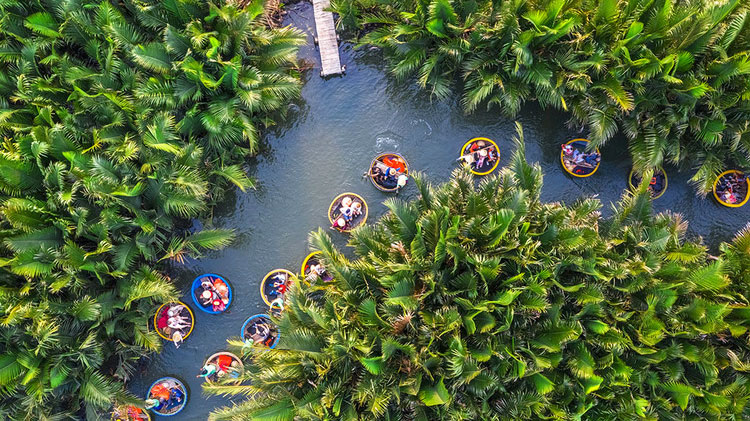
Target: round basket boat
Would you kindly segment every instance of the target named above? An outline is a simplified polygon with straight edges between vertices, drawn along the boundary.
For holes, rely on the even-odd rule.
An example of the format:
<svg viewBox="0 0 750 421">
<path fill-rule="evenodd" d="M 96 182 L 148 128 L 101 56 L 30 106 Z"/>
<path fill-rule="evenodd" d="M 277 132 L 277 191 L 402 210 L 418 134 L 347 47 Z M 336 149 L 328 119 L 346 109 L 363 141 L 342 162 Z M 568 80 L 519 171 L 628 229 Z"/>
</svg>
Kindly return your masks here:
<svg viewBox="0 0 750 421">
<path fill-rule="evenodd" d="M 294 276 L 291 272 L 285 269 L 275 269 L 266 274 L 260 285 L 260 290 L 262 298 L 267 305 L 272 306 L 273 301 L 279 298 L 285 299 L 286 291 L 291 283 Z M 281 285 L 285 285 L 282 288 Z"/>
<path fill-rule="evenodd" d="M 722 173 L 717 177 L 713 185 L 713 193 L 716 200 L 721 204 L 728 207 L 738 208 L 746 204 L 750 195 L 750 181 L 744 172 L 737 170 L 730 170 Z"/>
<path fill-rule="evenodd" d="M 155 413 L 162 416 L 174 416 L 184 409 L 188 400 L 188 391 L 184 384 L 179 380 L 173 377 L 164 377 L 157 380 L 149 387 L 147 399 L 154 399 L 159 400 L 164 399 L 164 402 L 160 402 L 160 406 L 149 408 Z"/>
<path fill-rule="evenodd" d="M 204 365 L 212 364 L 217 368 L 216 372 L 205 377 L 203 372 L 199 377 L 204 377 L 207 382 L 212 382 L 221 379 L 233 378 L 237 379 L 244 370 L 244 366 L 242 360 L 237 356 L 229 352 L 217 352 L 209 357 L 206 361 Z"/>
<path fill-rule="evenodd" d="M 491 173 L 496 169 L 499 164 L 500 153 L 498 145 L 489 138 L 482 137 L 478 137 L 472 139 L 465 143 L 461 149 L 459 160 L 461 160 L 469 166 L 471 172 L 476 175 L 486 175 Z"/>
<path fill-rule="evenodd" d="M 657 199 L 664 194 L 668 186 L 668 178 L 666 173 L 661 166 L 654 171 L 648 190 L 652 199 Z M 629 175 L 629 185 L 632 190 L 636 190 L 641 182 L 641 175 L 637 173 L 633 168 Z"/>
<path fill-rule="evenodd" d="M 151 421 L 151 415 L 145 410 L 141 408 L 131 405 L 118 405 L 113 408 L 111 415 L 111 421 Z"/>
<path fill-rule="evenodd" d="M 399 184 L 399 177 L 402 175 L 408 178 L 408 163 L 400 154 L 394 153 L 383 153 L 372 160 L 368 174 L 371 181 L 376 188 L 384 192 L 397 192 L 403 185 Z"/>
<path fill-rule="evenodd" d="M 594 174 L 599 169 L 601 155 L 598 147 L 595 152 L 599 159 L 595 161 L 595 164 L 584 162 L 586 161 L 574 162 L 572 156 L 576 151 L 581 154 L 588 155 L 592 155 L 586 153 L 586 149 L 589 143 L 589 141 L 585 139 L 574 139 L 564 144 L 560 154 L 561 163 L 566 172 L 576 177 L 588 177 Z M 566 156 L 566 149 L 570 150 L 570 156 Z"/>
<path fill-rule="evenodd" d="M 321 262 L 319 256 L 323 254 L 319 251 L 316 251 L 309 254 L 303 261 L 300 273 L 301 273 L 303 278 L 311 280 L 317 279 L 321 279 L 325 282 L 330 282 L 333 278 L 331 274 L 326 271 Z M 318 265 L 319 265 L 323 272 L 321 273 L 311 273 L 312 267 Z"/>
<path fill-rule="evenodd" d="M 174 342 L 175 340 L 175 333 L 179 333 L 183 341 L 192 333 L 195 323 L 195 318 L 191 309 L 185 304 L 182 302 L 178 301 L 164 304 L 157 309 L 153 320 L 155 329 L 159 336 L 166 340 Z M 173 307 L 177 307 L 180 316 L 187 320 L 189 326 L 182 329 L 172 329 L 167 324 L 168 316 L 167 312 Z"/>
<path fill-rule="evenodd" d="M 257 333 L 257 324 L 266 324 L 270 331 L 267 337 L 259 342 L 257 342 L 258 346 L 264 346 L 274 350 L 280 340 L 281 334 L 276 326 L 266 314 L 256 314 L 247 319 L 242 326 L 241 336 L 245 340 L 253 340 L 253 335 Z"/>
<path fill-rule="evenodd" d="M 354 193 L 343 193 L 336 197 L 332 202 L 328 210 L 328 217 L 332 227 L 341 232 L 349 232 L 355 228 L 364 224 L 366 221 L 368 214 L 368 206 L 365 200 L 360 196 Z M 358 203 L 360 204 L 360 212 L 356 215 L 352 214 L 349 221 L 345 221 L 345 216 L 342 214 L 343 202 L 348 199 L 352 201 L 352 208 Z M 339 223 L 342 219 L 346 222 L 342 228 Z"/>
<path fill-rule="evenodd" d="M 232 300 L 232 290 L 231 286 L 227 280 L 221 276 L 212 273 L 208 273 L 199 276 L 194 279 L 191 288 L 191 295 L 194 303 L 198 309 L 210 314 L 220 314 L 227 310 Z M 210 294 L 205 294 L 207 290 Z"/>
</svg>

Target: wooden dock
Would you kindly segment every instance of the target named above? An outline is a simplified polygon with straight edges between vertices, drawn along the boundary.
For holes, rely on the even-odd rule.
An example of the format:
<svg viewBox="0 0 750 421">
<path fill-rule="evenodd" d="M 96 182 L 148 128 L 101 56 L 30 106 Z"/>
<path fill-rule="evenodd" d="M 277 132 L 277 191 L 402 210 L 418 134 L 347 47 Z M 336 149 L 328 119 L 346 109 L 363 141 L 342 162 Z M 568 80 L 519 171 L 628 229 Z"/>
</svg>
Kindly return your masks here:
<svg viewBox="0 0 750 421">
<path fill-rule="evenodd" d="M 314 17 L 320 54 L 322 65 L 321 76 L 325 77 L 330 75 L 341 74 L 343 71 L 340 61 L 335 25 L 332 13 L 324 10 L 330 6 L 330 0 L 313 0 L 314 12 Z"/>
</svg>

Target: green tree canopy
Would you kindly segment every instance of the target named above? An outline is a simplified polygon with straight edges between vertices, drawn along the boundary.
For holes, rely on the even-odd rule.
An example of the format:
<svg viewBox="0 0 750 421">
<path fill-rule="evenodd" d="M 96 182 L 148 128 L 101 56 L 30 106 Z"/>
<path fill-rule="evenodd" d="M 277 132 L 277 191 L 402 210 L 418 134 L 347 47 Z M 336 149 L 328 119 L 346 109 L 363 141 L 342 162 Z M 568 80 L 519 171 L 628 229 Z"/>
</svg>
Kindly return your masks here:
<svg viewBox="0 0 750 421">
<path fill-rule="evenodd" d="M 147 352 L 160 349 L 160 340 L 147 324 L 157 305 L 178 295 L 158 263 L 170 258 L 176 261 L 227 245 L 234 235 L 228 230 L 209 230 L 187 233 L 188 219 L 205 215 L 227 187 L 252 188 L 255 182 L 245 174 L 243 161 L 258 149 L 258 135 L 300 90 L 295 53 L 305 37 L 292 28 L 269 29 L 259 20 L 265 3 L 251 0 L 243 10 L 225 2 L 186 0 L 5 0 L 0 3 L 0 267 L 0 418 L 16 420 L 91 419 L 110 406 L 114 397 L 127 400 L 118 381 L 130 378 L 134 362 Z"/>
<path fill-rule="evenodd" d="M 665 161 L 699 166 L 693 180 L 701 191 L 709 191 L 714 178 L 728 165 L 750 169 L 750 4 L 743 0 L 571 0 L 426 0 L 373 1 L 369 0 L 333 0 L 333 8 L 340 14 L 339 26 L 366 31 L 358 43 L 382 47 L 390 60 L 391 72 L 398 77 L 415 76 L 420 84 L 440 99 L 451 96 L 455 86 L 463 92 L 463 104 L 469 112 L 486 105 L 514 117 L 526 101 L 534 99 L 542 106 L 570 111 L 572 127 L 588 127 L 590 140 L 599 147 L 620 131 L 627 136 L 634 165 L 640 170 L 653 168 Z"/>
<path fill-rule="evenodd" d="M 448 183 L 434 187 L 421 176 L 414 176 L 420 195 L 413 201 L 385 200 L 389 211 L 378 223 L 357 229 L 349 240 L 356 258 L 346 258 L 322 231 L 311 233 L 310 240 L 335 279 L 329 283 L 303 283 L 292 291 L 290 303 L 278 321 L 283 336 L 277 349 L 249 353 L 244 385 L 216 384 L 205 386 L 207 393 L 250 396 L 245 402 L 213 412 L 211 420 L 358 420 L 677 419 L 743 419 L 750 416 L 746 403 L 750 396 L 748 331 L 750 310 L 748 299 L 750 226 L 730 244 L 723 244 L 720 256 L 712 256 L 700 242 L 685 240 L 686 223 L 676 214 L 653 215 L 645 184 L 636 195 L 626 192 L 611 218 L 601 218 L 599 201 L 587 198 L 570 205 L 540 202 L 541 168 L 525 162 L 522 139 L 509 167 L 477 183 L 467 171 L 456 171 Z"/>
</svg>

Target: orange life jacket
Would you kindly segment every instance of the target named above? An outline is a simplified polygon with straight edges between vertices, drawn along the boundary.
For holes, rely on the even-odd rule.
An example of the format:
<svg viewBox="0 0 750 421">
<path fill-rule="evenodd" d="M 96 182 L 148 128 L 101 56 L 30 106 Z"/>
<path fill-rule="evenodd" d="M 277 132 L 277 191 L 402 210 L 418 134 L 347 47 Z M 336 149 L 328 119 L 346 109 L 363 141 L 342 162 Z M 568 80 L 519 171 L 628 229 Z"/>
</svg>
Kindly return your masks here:
<svg viewBox="0 0 750 421">
<path fill-rule="evenodd" d="M 170 396 L 170 391 L 160 383 L 154 386 L 151 390 L 151 395 L 158 399 L 160 398 L 164 398 L 165 400 L 169 400 Z"/>
<path fill-rule="evenodd" d="M 231 366 L 232 362 L 232 358 L 226 355 L 221 355 L 217 357 L 216 361 L 220 371 L 225 371 Z"/>
<path fill-rule="evenodd" d="M 399 160 L 394 159 L 390 157 L 386 157 L 383 159 L 383 163 L 389 167 L 393 168 L 403 173 L 406 169 L 405 165 Z"/>
</svg>

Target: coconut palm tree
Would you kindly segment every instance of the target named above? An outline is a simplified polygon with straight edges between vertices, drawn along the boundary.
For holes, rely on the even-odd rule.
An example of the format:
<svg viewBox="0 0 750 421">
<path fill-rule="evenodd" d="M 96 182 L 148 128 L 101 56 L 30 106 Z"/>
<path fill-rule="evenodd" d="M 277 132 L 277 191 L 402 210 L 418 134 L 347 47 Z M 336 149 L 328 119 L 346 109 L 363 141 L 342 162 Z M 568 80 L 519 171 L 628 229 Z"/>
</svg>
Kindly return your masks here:
<svg viewBox="0 0 750 421">
<path fill-rule="evenodd" d="M 262 1 L 249 2 L 244 10 L 230 4 L 186 0 L 113 2 L 96 0 L 24 1 L 0 1 L 0 190 L 0 356 L 0 418 L 13 420 L 94 419 L 115 401 L 129 401 L 121 386 L 133 373 L 135 363 L 146 353 L 159 350 L 161 342 L 147 324 L 157 305 L 177 297 L 177 292 L 165 272 L 167 262 L 182 262 L 231 243 L 234 233 L 222 229 L 189 230 L 189 219 L 204 216 L 229 187 L 252 188 L 255 182 L 245 173 L 244 159 L 258 150 L 258 134 L 299 90 L 295 51 L 304 39 L 298 31 L 287 28 L 271 30 L 258 21 L 265 7 Z"/>
<path fill-rule="evenodd" d="M 526 164 L 520 125 L 517 150 L 509 167 L 477 184 L 468 172 L 457 170 L 446 184 L 433 187 L 421 174 L 414 177 L 421 196 L 413 201 L 386 200 L 389 211 L 377 224 L 356 229 L 350 241 L 356 259 L 346 258 L 322 231 L 312 232 L 310 241 L 335 279 L 329 283 L 299 284 L 291 293 L 289 306 L 277 321 L 283 334 L 277 349 L 247 352 L 245 384 L 208 384 L 204 390 L 210 394 L 247 395 L 247 401 L 213 412 L 211 420 L 260 419 L 288 420 L 423 419 L 455 420 L 680 418 L 739 419 L 750 415 L 745 403 L 750 395 L 745 372 L 750 349 L 746 340 L 748 302 L 745 298 L 748 250 L 745 232 L 720 257 L 709 256 L 703 244 L 684 240 L 686 225 L 676 214 L 652 215 L 645 183 L 637 194 L 625 193 L 611 218 L 602 219 L 598 200 L 585 199 L 570 205 L 540 201 L 541 167 Z"/>
</svg>

